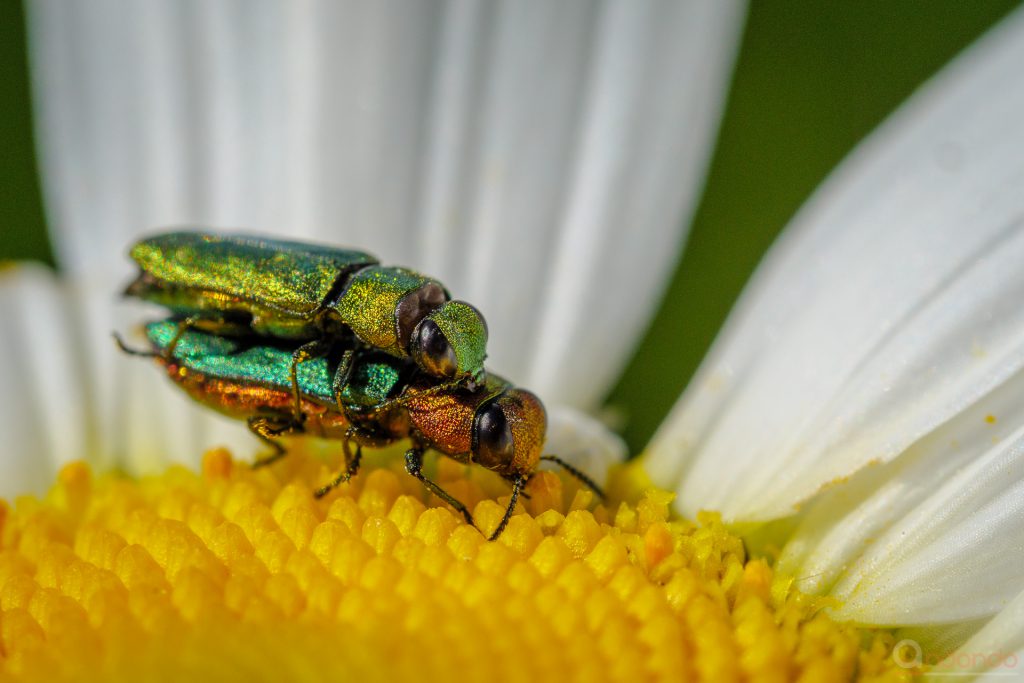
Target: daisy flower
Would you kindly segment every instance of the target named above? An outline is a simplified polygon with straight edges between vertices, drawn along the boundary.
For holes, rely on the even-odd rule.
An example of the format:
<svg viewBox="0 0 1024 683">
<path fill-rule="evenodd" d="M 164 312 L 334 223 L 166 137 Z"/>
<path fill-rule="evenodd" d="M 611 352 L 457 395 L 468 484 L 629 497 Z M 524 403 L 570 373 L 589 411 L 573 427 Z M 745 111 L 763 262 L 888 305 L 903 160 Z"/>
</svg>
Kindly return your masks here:
<svg viewBox="0 0 1024 683">
<path fill-rule="evenodd" d="M 940 73 L 855 151 L 808 202 L 764 261 L 701 369 L 642 457 L 623 467 L 624 446 L 586 413 L 595 409 L 653 310 L 699 193 L 744 15 L 736 3 L 185 3 L 155 0 L 147 3 L 37 4 L 30 16 L 42 162 L 61 277 L 24 265 L 0 273 L 1 388 L 0 525 L 0 678 L 273 680 L 370 679 L 864 680 L 1017 671 L 1024 644 L 1022 401 L 1024 209 L 1023 105 L 1024 12 L 1017 11 Z M 330 476 L 332 445 L 298 442 L 279 466 L 253 471 L 244 464 L 258 447 L 245 429 L 189 404 L 151 365 L 118 354 L 108 336 L 152 315 L 113 298 L 130 274 L 123 251 L 137 235 L 175 224 L 235 228 L 350 244 L 435 275 L 488 316 L 491 367 L 537 392 L 551 408 L 548 449 L 607 479 L 609 504 L 546 471 L 531 482 L 530 497 L 496 544 L 462 522 L 385 456 L 325 500 L 309 491 Z M 473 469 L 439 461 L 435 476 L 470 506 L 483 529 L 499 520 L 508 487 Z"/>
</svg>

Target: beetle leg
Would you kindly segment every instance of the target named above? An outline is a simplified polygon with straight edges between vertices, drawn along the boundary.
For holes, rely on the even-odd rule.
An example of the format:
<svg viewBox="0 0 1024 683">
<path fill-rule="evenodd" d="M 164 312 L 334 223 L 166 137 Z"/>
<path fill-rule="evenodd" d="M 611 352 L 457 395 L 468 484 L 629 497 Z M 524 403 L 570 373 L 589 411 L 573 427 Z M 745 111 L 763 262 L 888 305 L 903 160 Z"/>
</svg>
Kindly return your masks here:
<svg viewBox="0 0 1024 683">
<path fill-rule="evenodd" d="M 300 428 L 292 422 L 289 416 L 252 416 L 247 421 L 250 431 L 273 449 L 272 453 L 256 460 L 252 465 L 254 469 L 268 465 L 278 460 L 286 455 L 286 451 L 277 439 L 281 435 Z"/>
<path fill-rule="evenodd" d="M 342 444 L 343 451 L 345 462 L 345 469 L 330 483 L 321 487 L 314 492 L 315 498 L 321 498 L 334 488 L 348 481 L 357 474 L 360 466 L 362 454 L 362 444 L 356 440 L 356 450 L 354 455 L 351 450 L 351 442 L 359 432 L 358 428 L 350 427 L 347 431 Z"/>
<path fill-rule="evenodd" d="M 117 331 L 111 333 L 115 341 L 115 342 L 122 352 L 134 356 L 153 358 L 160 357 L 162 354 L 152 351 L 135 349 L 128 346 L 128 345 Z"/>
<path fill-rule="evenodd" d="M 488 539 L 490 541 L 494 541 L 499 537 L 506 527 L 518 500 L 518 498 L 526 480 L 521 474 L 514 478 L 511 498 L 502 519 L 494 531 Z"/>
<path fill-rule="evenodd" d="M 434 385 L 421 390 L 417 390 L 414 394 L 415 399 L 421 399 L 426 396 L 441 394 L 457 388 L 461 386 L 461 380 L 454 380 L 452 381 Z M 411 397 L 405 393 L 408 386 L 407 384 L 399 395 L 376 405 L 374 410 L 383 411 L 395 406 L 405 406 Z"/>
<path fill-rule="evenodd" d="M 175 334 L 165 348 L 162 354 L 165 360 L 172 360 L 174 357 L 174 352 L 181 339 L 186 332 L 197 325 L 198 318 L 193 316 L 189 316 L 178 322 L 178 326 Z"/>
<path fill-rule="evenodd" d="M 539 459 L 543 461 L 550 461 L 556 463 L 571 475 L 593 491 L 603 500 L 606 497 L 600 487 L 589 477 L 581 471 L 555 455 L 544 455 Z"/>
<path fill-rule="evenodd" d="M 167 360 L 173 359 L 176 348 L 184 334 L 190 330 L 197 329 L 216 335 L 241 336 L 251 332 L 251 328 L 247 325 L 242 325 L 236 322 L 232 322 L 220 315 L 205 314 L 185 317 L 177 322 L 178 327 L 175 334 L 162 352 L 163 357 Z"/>
<path fill-rule="evenodd" d="M 349 382 L 350 377 L 353 367 L 354 349 L 346 349 L 342 355 L 333 379 L 332 390 L 335 400 L 339 410 L 344 410 L 341 393 Z"/>
<path fill-rule="evenodd" d="M 301 346 L 293 352 L 290 370 L 290 378 L 293 396 L 293 418 L 297 424 L 302 424 L 305 420 L 305 415 L 301 410 L 301 396 L 297 373 L 298 365 L 306 361 L 321 357 L 327 353 L 329 346 L 324 340 L 314 340 Z"/>
<path fill-rule="evenodd" d="M 471 514 L 465 505 L 456 499 L 434 482 L 424 476 L 421 470 L 423 462 L 423 448 L 415 447 L 406 452 L 406 469 L 408 473 L 423 483 L 426 488 L 446 502 L 462 514 L 468 524 L 475 525 Z"/>
</svg>

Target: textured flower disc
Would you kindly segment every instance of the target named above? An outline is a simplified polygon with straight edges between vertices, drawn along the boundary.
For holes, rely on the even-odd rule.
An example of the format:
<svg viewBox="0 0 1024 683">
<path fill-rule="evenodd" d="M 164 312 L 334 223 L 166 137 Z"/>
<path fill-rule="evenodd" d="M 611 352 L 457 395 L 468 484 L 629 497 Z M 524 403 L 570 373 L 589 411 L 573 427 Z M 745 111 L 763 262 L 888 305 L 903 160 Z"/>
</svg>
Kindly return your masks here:
<svg viewBox="0 0 1024 683">
<path fill-rule="evenodd" d="M 0 679 L 39 680 L 355 680 L 482 681 L 655 680 L 896 680 L 912 673 L 896 667 L 890 654 L 892 636 L 834 623 L 821 611 L 822 603 L 794 592 L 762 559 L 747 560 L 741 540 L 725 531 L 715 515 L 702 515 L 698 524 L 668 519 L 669 494 L 647 489 L 634 504 L 595 505 L 589 493 L 549 472 L 533 478 L 528 498 L 498 542 L 491 543 L 401 471 L 400 458 L 373 458 L 356 479 L 320 501 L 310 491 L 332 475 L 324 459 L 298 452 L 272 468 L 255 471 L 220 449 L 207 453 L 201 475 L 179 468 L 138 481 L 111 474 L 95 478 L 84 464 L 67 465 L 44 501 L 24 496 L 11 505 L 0 501 Z M 434 473 L 445 488 L 470 505 L 482 529 L 494 529 L 507 502 L 508 486 L 488 473 L 443 461 Z M 612 497 L 629 498 L 637 477 L 622 471 L 611 479 Z"/>
</svg>

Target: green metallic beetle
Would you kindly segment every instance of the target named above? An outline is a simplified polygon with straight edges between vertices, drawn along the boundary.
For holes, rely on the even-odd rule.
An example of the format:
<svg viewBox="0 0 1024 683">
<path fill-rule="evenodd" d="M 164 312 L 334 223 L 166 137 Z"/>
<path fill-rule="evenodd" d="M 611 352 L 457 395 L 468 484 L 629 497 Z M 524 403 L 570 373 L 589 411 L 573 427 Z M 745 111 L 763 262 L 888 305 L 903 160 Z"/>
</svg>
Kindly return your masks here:
<svg viewBox="0 0 1024 683">
<path fill-rule="evenodd" d="M 600 495 L 600 491 L 588 477 L 555 456 L 540 456 L 546 428 L 546 413 L 538 397 L 488 372 L 485 382 L 473 388 L 439 385 L 427 382 L 410 362 L 374 350 L 356 353 L 350 378 L 337 404 L 333 385 L 334 367 L 344 349 L 336 346 L 327 354 L 303 364 L 297 373 L 305 419 L 300 425 L 291 419 L 291 363 L 293 344 L 261 345 L 258 337 L 224 337 L 189 329 L 182 333 L 176 320 L 148 324 L 146 331 L 153 352 L 128 352 L 152 356 L 165 368 L 170 378 L 196 401 L 229 416 L 246 420 L 251 430 L 274 449 L 274 454 L 256 463 L 264 466 L 285 454 L 276 438 L 292 433 L 342 439 L 346 467 L 333 482 L 315 492 L 319 498 L 357 473 L 363 446 L 380 447 L 408 437 L 413 444 L 406 454 L 406 470 L 434 493 L 458 510 L 471 525 L 474 521 L 467 507 L 425 476 L 421 471 L 425 449 L 432 448 L 462 463 L 475 463 L 498 473 L 512 484 L 512 497 L 501 521 L 489 538 L 494 541 L 505 528 L 521 492 L 542 459 L 556 462 Z M 166 353 L 171 342 L 177 344 L 173 356 Z M 349 442 L 357 444 L 354 455 Z"/>
<path fill-rule="evenodd" d="M 472 385 L 484 381 L 487 329 L 484 319 L 472 305 L 452 299 L 440 282 L 405 268 L 380 266 L 375 258 L 362 252 L 298 242 L 240 235 L 219 235 L 195 232 L 171 232 L 150 237 L 135 244 L 130 253 L 141 271 L 124 293 L 165 306 L 180 318 L 178 337 L 191 327 L 227 336 L 257 335 L 305 342 L 294 349 L 291 368 L 295 420 L 301 421 L 297 368 L 302 363 L 326 354 L 333 343 L 353 337 L 364 345 L 399 358 L 411 357 L 422 371 L 435 378 Z M 336 396 L 348 380 L 355 345 L 341 362 L 334 385 Z M 172 354 L 179 339 L 171 340 L 167 353 Z"/>
</svg>

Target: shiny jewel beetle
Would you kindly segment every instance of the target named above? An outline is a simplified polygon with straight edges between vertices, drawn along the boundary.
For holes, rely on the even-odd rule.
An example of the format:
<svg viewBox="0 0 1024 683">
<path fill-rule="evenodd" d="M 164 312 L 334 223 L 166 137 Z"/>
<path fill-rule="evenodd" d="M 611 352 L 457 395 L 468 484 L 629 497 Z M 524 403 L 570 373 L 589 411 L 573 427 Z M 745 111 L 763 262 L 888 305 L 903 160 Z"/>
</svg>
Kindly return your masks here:
<svg viewBox="0 0 1024 683">
<path fill-rule="evenodd" d="M 481 314 L 472 305 L 454 300 L 439 282 L 406 268 L 380 266 L 375 258 L 362 252 L 312 244 L 241 235 L 218 235 L 195 232 L 168 232 L 139 241 L 129 252 L 141 271 L 124 293 L 168 307 L 179 320 L 177 337 L 167 345 L 172 354 L 182 334 L 192 327 L 224 336 L 256 335 L 304 342 L 294 348 L 290 369 L 294 421 L 302 421 L 296 367 L 309 360 L 323 356 L 340 340 L 352 347 L 339 363 L 333 390 L 339 395 L 352 370 L 352 355 L 358 348 L 350 339 L 398 358 L 410 357 L 424 373 L 439 380 L 473 385 L 484 381 L 487 329 Z"/>
<path fill-rule="evenodd" d="M 464 464 L 478 464 L 497 473 L 512 484 L 512 495 L 505 514 L 489 540 L 495 540 L 505 528 L 521 492 L 542 459 L 556 462 L 600 495 L 600 490 L 588 477 L 555 456 L 541 454 L 546 428 L 546 413 L 540 400 L 530 392 L 516 387 L 490 372 L 483 383 L 471 388 L 432 384 L 409 363 L 377 351 L 358 351 L 351 363 L 350 379 L 338 396 L 333 389 L 334 366 L 346 350 L 340 347 L 301 365 L 298 374 L 303 422 L 292 420 L 291 376 L 293 348 L 285 344 L 267 345 L 258 337 L 226 337 L 189 329 L 182 333 L 176 320 L 149 323 L 145 331 L 153 351 L 141 354 L 155 357 L 165 368 L 170 378 L 196 401 L 229 416 L 247 421 L 251 430 L 274 449 L 271 455 L 256 462 L 256 466 L 269 464 L 286 453 L 276 439 L 282 435 L 302 434 L 342 440 L 346 467 L 333 482 L 317 490 L 317 498 L 354 476 L 359 469 L 362 447 L 382 447 L 407 437 L 412 444 L 405 457 L 407 471 L 464 516 L 469 524 L 475 523 L 467 507 L 421 473 L 425 450 L 434 449 Z M 166 353 L 171 342 L 176 342 L 173 356 Z"/>
</svg>

